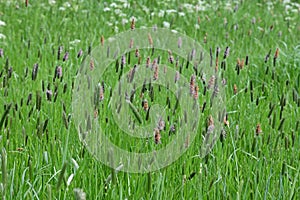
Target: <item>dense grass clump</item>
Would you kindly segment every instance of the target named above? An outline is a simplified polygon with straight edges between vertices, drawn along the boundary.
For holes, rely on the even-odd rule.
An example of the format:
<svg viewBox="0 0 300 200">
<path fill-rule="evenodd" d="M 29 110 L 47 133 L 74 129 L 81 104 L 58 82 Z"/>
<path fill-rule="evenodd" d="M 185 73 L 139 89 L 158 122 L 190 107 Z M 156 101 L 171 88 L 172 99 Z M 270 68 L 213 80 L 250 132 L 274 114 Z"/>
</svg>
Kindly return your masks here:
<svg viewBox="0 0 300 200">
<path fill-rule="evenodd" d="M 299 199 L 300 189 L 299 177 L 300 167 L 300 114 L 300 3 L 286 1 L 198 1 L 189 1 L 185 3 L 169 1 L 134 1 L 120 0 L 112 3 L 106 2 L 76 0 L 64 1 L 59 0 L 23 1 L 0 1 L 0 115 L 1 173 L 0 193 L 4 199 L 69 199 L 75 196 L 79 199 L 214 199 L 218 198 L 227 199 Z M 198 41 L 207 52 L 208 67 L 219 72 L 226 98 L 224 116 L 221 120 L 224 125 L 223 130 L 214 147 L 205 158 L 198 155 L 205 133 L 219 119 L 212 119 L 210 115 L 210 95 L 215 92 L 213 88 L 215 77 L 203 77 L 201 70 L 197 71 L 183 59 L 177 59 L 177 54 L 157 49 L 152 54 L 151 49 L 137 50 L 133 48 L 128 59 L 129 54 L 117 56 L 111 68 L 99 82 L 95 113 L 111 141 L 129 151 L 148 152 L 162 148 L 176 137 L 176 128 L 180 120 L 174 109 L 180 111 L 181 107 L 176 108 L 176 95 L 169 92 L 168 88 L 149 83 L 137 88 L 131 102 L 136 108 L 131 117 L 138 123 L 149 124 L 147 112 L 154 102 L 166 107 L 166 115 L 154 132 L 154 136 L 144 140 L 130 137 L 122 132 L 113 119 L 110 104 L 111 95 L 120 75 L 121 64 L 124 69 L 122 74 L 131 73 L 134 68 L 134 64 L 143 63 L 153 65 L 154 60 L 158 58 L 178 71 L 174 80 L 179 80 L 182 75 L 190 80 L 195 74 L 195 80 L 188 83 L 194 89 L 193 96 L 200 107 L 199 123 L 195 140 L 192 144 L 187 140 L 188 151 L 171 165 L 157 171 L 144 174 L 131 174 L 111 169 L 96 160 L 79 139 L 78 132 L 73 120 L 71 103 L 76 77 L 85 58 L 97 47 L 105 43 L 107 38 L 121 32 L 142 27 L 162 27 L 182 33 Z M 159 79 L 162 74 L 156 74 L 155 65 L 149 72 L 149 78 Z M 90 62 L 91 69 L 98 66 L 94 63 Z"/>
</svg>

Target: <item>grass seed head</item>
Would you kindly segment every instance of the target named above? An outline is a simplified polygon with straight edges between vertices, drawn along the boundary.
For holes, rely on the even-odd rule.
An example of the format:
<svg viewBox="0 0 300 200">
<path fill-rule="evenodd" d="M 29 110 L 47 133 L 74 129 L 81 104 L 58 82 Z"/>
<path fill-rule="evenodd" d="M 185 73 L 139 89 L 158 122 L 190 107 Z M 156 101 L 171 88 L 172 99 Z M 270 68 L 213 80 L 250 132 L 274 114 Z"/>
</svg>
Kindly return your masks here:
<svg viewBox="0 0 300 200">
<path fill-rule="evenodd" d="M 153 46 L 153 40 L 150 33 L 148 33 L 148 37 L 149 45 L 152 46 Z"/>
<path fill-rule="evenodd" d="M 99 85 L 99 100 L 102 101 L 104 100 L 104 91 L 103 86 Z"/>
<path fill-rule="evenodd" d="M 226 59 L 229 55 L 230 49 L 231 48 L 227 46 L 224 53 L 224 57 L 222 58 Z"/>
<path fill-rule="evenodd" d="M 57 55 L 57 59 L 60 60 L 60 57 L 63 50 L 63 46 L 59 46 L 58 49 Z"/>
<path fill-rule="evenodd" d="M 140 49 L 136 48 L 135 53 L 135 57 L 139 57 L 140 55 L 139 50 Z"/>
<path fill-rule="evenodd" d="M 175 77 L 175 83 L 179 81 L 180 77 L 180 73 L 177 71 L 176 70 Z"/>
<path fill-rule="evenodd" d="M 91 71 L 94 70 L 95 67 L 93 59 L 91 59 L 90 62 L 90 69 Z"/>
<path fill-rule="evenodd" d="M 157 64 L 155 64 L 154 67 L 154 72 L 153 79 L 156 80 L 158 79 L 158 75 L 159 69 Z"/>
<path fill-rule="evenodd" d="M 176 130 L 176 126 L 173 124 L 174 125 L 171 125 L 169 130 L 169 134 L 170 136 L 173 132 L 174 134 Z"/>
<path fill-rule="evenodd" d="M 207 88 L 210 89 L 214 87 L 215 83 L 215 79 L 216 79 L 214 75 L 212 75 L 208 82 Z"/>
<path fill-rule="evenodd" d="M 178 48 L 181 48 L 182 46 L 182 38 L 180 36 L 178 39 Z"/>
<path fill-rule="evenodd" d="M 196 85 L 194 88 L 194 92 L 193 96 L 195 100 L 198 99 L 198 95 L 199 87 Z"/>
<path fill-rule="evenodd" d="M 144 111 L 147 111 L 149 108 L 148 102 L 145 98 L 142 103 L 142 104 Z"/>
<path fill-rule="evenodd" d="M 228 115 L 226 114 L 224 117 L 224 121 L 223 119 L 224 125 L 229 127 Z"/>
<path fill-rule="evenodd" d="M 46 96 L 48 101 L 51 101 L 52 97 L 52 91 L 47 89 L 46 92 Z"/>
<path fill-rule="evenodd" d="M 135 28 L 135 20 L 136 19 L 132 18 L 131 25 L 131 30 L 134 30 Z"/>
<path fill-rule="evenodd" d="M 154 138 L 155 144 L 160 144 L 161 143 L 161 139 L 160 130 L 157 128 L 155 128 L 154 131 Z"/>
<path fill-rule="evenodd" d="M 35 63 L 32 71 L 32 80 L 36 80 L 37 75 L 39 66 L 37 62 L 36 65 Z"/>
<path fill-rule="evenodd" d="M 123 65 L 123 67 L 126 63 L 126 59 L 125 55 L 122 55 L 121 60 L 121 65 Z"/>
<path fill-rule="evenodd" d="M 4 57 L 4 52 L 2 48 L 0 48 L 0 58 Z"/>
<path fill-rule="evenodd" d="M 151 62 L 149 55 L 146 60 L 146 67 L 148 68 L 150 66 L 150 62 Z"/>
<path fill-rule="evenodd" d="M 134 42 L 134 40 L 132 38 L 130 39 L 129 48 L 133 48 Z"/>
<path fill-rule="evenodd" d="M 58 78 L 61 78 L 63 74 L 62 69 L 62 67 L 61 66 L 57 66 L 55 71 L 56 73 L 56 75 L 54 75 Z"/>
<path fill-rule="evenodd" d="M 261 125 L 259 124 L 257 124 L 256 129 L 256 135 L 258 135 L 262 133 Z"/>
<path fill-rule="evenodd" d="M 102 35 L 100 40 L 102 47 L 104 44 L 104 36 Z"/>
<path fill-rule="evenodd" d="M 235 83 L 233 88 L 234 94 L 237 94 L 238 90 L 237 85 Z"/>
<path fill-rule="evenodd" d="M 66 52 L 63 58 L 63 61 L 67 61 L 69 56 L 69 52 Z"/>
<path fill-rule="evenodd" d="M 269 59 L 271 52 L 271 48 L 265 58 L 265 62 L 266 64 Z"/>
<path fill-rule="evenodd" d="M 194 93 L 196 78 L 197 77 L 193 74 L 190 79 L 190 94 L 193 95 Z"/>
<path fill-rule="evenodd" d="M 157 128 L 161 131 L 165 129 L 165 122 L 161 117 L 158 122 L 158 127 Z"/>
<path fill-rule="evenodd" d="M 275 54 L 274 55 L 274 59 L 277 59 L 279 55 L 279 48 L 276 48 Z"/>
<path fill-rule="evenodd" d="M 82 49 L 80 49 L 77 55 L 77 58 L 80 58 L 81 57 L 83 53 Z"/>
</svg>

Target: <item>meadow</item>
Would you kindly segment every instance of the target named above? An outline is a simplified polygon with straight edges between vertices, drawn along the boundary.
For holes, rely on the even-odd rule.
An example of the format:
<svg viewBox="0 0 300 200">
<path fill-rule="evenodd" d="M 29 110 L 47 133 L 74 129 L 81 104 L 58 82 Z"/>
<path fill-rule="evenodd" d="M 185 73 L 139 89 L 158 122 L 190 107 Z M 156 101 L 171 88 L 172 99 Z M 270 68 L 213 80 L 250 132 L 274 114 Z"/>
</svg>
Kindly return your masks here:
<svg viewBox="0 0 300 200">
<path fill-rule="evenodd" d="M 134 1 L 120 0 L 113 2 L 74 0 L 65 1 L 61 0 L 21 1 L 0 1 L 0 118 L 1 168 L 0 193 L 3 199 L 192 199 L 300 199 L 300 193 L 300 55 L 300 4 L 289 0 L 267 1 L 170 1 Z M 188 142 L 186 152 L 175 162 L 158 170 L 145 173 L 130 173 L 111 168 L 97 160 L 84 144 L 75 120 L 73 102 L 78 84 L 76 79 L 81 68 L 93 51 L 107 43 L 109 38 L 120 33 L 146 27 L 167 29 L 183 34 L 197 41 L 206 52 L 204 59 L 208 61 L 204 67 L 218 72 L 223 94 L 222 111 L 223 117 L 211 119 L 210 97 L 215 91 L 211 89 L 213 80 L 210 76 L 205 77 L 201 70 L 187 64 L 186 58 L 171 58 L 171 53 L 164 49 L 141 49 L 137 56 L 136 48 L 124 55 L 116 55 L 111 67 L 99 81 L 95 103 L 95 118 L 99 116 L 99 123 L 104 128 L 106 136 L 115 144 L 129 151 L 140 152 L 149 152 L 163 148 L 178 136 L 174 124 L 180 123 L 180 104 L 177 109 L 176 95 L 169 93 L 169 88 L 148 83 L 137 88 L 129 98 L 137 109 L 127 119 L 149 125 L 145 98 L 150 107 L 155 102 L 166 109 L 165 124 L 158 134 L 146 139 L 133 138 L 122 131 L 113 113 L 114 91 L 121 75 L 128 77 L 137 63 L 146 63 L 148 55 L 152 65 L 155 58 L 178 71 L 181 77 L 186 77 L 188 86 L 195 89 L 192 96 L 200 106 L 195 140 Z M 207 130 L 219 121 L 223 126 L 212 149 L 204 157 L 199 154 Z M 163 71 L 156 75 L 155 68 L 148 71 L 151 79 L 161 79 Z M 91 70 L 102 65 L 87 60 Z M 194 73 L 195 79 L 192 84 L 190 79 Z"/>
</svg>

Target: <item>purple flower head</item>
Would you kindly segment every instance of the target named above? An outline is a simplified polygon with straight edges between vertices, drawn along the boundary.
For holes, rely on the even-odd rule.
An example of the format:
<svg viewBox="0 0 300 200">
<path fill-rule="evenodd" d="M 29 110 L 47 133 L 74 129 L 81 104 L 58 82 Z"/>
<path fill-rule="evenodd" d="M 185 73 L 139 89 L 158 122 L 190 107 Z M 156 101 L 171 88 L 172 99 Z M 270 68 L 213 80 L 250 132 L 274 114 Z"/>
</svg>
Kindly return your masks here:
<svg viewBox="0 0 300 200">
<path fill-rule="evenodd" d="M 220 53 L 220 47 L 217 47 L 216 54 L 216 56 L 217 58 Z"/>
<path fill-rule="evenodd" d="M 46 92 L 47 100 L 50 101 L 51 101 L 52 93 L 52 91 L 47 89 Z"/>
<path fill-rule="evenodd" d="M 179 81 L 180 77 L 180 73 L 177 71 L 176 70 L 175 79 L 175 83 Z"/>
<path fill-rule="evenodd" d="M 2 48 L 0 48 L 0 58 L 3 57 L 4 57 L 4 52 Z"/>
<path fill-rule="evenodd" d="M 174 124 L 170 126 L 169 135 L 173 134 L 173 132 L 174 134 L 176 130 L 176 126 Z"/>
<path fill-rule="evenodd" d="M 190 55 L 190 59 L 193 60 L 193 58 L 194 58 L 196 54 L 196 50 L 193 48 Z"/>
<path fill-rule="evenodd" d="M 82 49 L 80 49 L 77 55 L 77 58 L 80 58 L 81 57 L 83 53 Z"/>
<path fill-rule="evenodd" d="M 125 55 L 122 55 L 121 60 L 121 64 L 124 65 L 126 64 L 126 60 Z"/>
<path fill-rule="evenodd" d="M 69 52 L 66 52 L 63 58 L 63 61 L 67 61 L 69 56 Z"/>
<path fill-rule="evenodd" d="M 271 52 L 271 48 L 265 58 L 265 62 L 266 64 L 269 59 Z"/>
<path fill-rule="evenodd" d="M 182 46 L 182 38 L 180 36 L 178 39 L 178 48 L 181 48 Z"/>
<path fill-rule="evenodd" d="M 155 25 L 157 24 L 153 25 L 153 31 L 156 31 L 157 29 L 157 25 Z"/>
<path fill-rule="evenodd" d="M 228 57 L 229 55 L 230 49 L 231 48 L 227 46 L 224 53 L 224 59 Z"/>
<path fill-rule="evenodd" d="M 57 66 L 56 69 L 56 76 L 57 78 L 61 78 L 62 76 L 62 67 L 61 66 Z"/>
<path fill-rule="evenodd" d="M 222 79 L 222 84 L 223 86 L 227 84 L 227 82 L 225 78 Z"/>
<path fill-rule="evenodd" d="M 57 59 L 60 60 L 60 57 L 63 50 L 63 47 L 61 46 L 59 46 L 58 50 Z"/>
<path fill-rule="evenodd" d="M 34 66 L 32 72 L 32 80 L 36 80 L 37 75 L 38 71 L 38 66 L 39 68 L 38 63 L 34 64 Z"/>
</svg>

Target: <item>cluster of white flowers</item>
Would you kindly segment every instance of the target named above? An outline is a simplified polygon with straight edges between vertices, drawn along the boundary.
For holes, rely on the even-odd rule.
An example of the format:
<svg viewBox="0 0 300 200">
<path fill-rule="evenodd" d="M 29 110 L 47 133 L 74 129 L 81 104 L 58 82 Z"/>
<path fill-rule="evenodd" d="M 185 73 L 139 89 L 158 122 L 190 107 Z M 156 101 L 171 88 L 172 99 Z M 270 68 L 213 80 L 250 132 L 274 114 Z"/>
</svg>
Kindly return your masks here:
<svg viewBox="0 0 300 200">
<path fill-rule="evenodd" d="M 300 13 L 300 4 L 296 2 L 292 2 L 289 0 L 284 0 L 283 3 L 285 6 L 285 10 L 286 14 L 295 13 Z"/>
<path fill-rule="evenodd" d="M 0 32 L 0 39 L 4 39 L 7 37 L 5 35 Z M 6 24 L 5 22 L 0 20 L 0 27 L 3 26 L 7 25 Z"/>
</svg>

